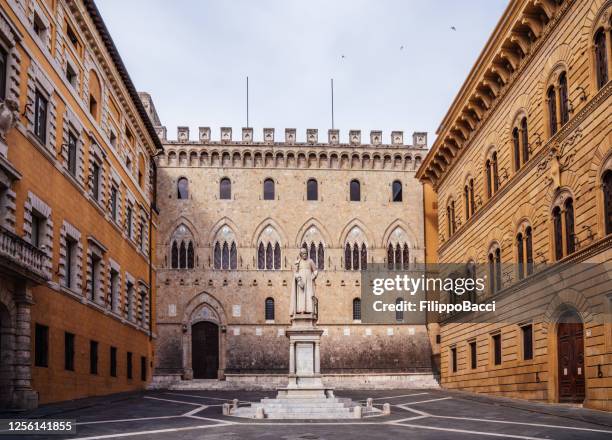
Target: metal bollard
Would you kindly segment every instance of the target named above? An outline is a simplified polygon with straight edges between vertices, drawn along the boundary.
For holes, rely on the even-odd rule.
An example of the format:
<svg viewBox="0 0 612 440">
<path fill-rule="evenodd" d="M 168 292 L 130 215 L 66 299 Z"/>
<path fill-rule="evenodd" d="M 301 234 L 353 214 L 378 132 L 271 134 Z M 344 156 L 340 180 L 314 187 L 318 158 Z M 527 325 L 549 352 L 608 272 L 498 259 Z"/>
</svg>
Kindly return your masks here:
<svg viewBox="0 0 612 440">
<path fill-rule="evenodd" d="M 237 399 L 233 399 L 232 404 L 233 409 L 237 409 L 238 408 L 239 400 Z"/>
<path fill-rule="evenodd" d="M 367 401 L 366 406 L 368 410 L 371 410 L 373 406 L 373 400 L 372 398 L 368 398 Z"/>
<path fill-rule="evenodd" d="M 355 406 L 354 409 L 354 418 L 361 419 L 362 417 L 362 407 L 360 406 Z"/>
<path fill-rule="evenodd" d="M 391 407 L 389 403 L 385 403 L 383 406 L 383 415 L 390 415 L 391 413 Z"/>
<path fill-rule="evenodd" d="M 224 403 L 222 409 L 223 416 L 224 415 L 230 415 L 230 404 L 228 403 Z"/>
<path fill-rule="evenodd" d="M 256 419 L 264 419 L 265 417 L 264 408 L 262 407 L 257 407 L 256 410 Z"/>
</svg>

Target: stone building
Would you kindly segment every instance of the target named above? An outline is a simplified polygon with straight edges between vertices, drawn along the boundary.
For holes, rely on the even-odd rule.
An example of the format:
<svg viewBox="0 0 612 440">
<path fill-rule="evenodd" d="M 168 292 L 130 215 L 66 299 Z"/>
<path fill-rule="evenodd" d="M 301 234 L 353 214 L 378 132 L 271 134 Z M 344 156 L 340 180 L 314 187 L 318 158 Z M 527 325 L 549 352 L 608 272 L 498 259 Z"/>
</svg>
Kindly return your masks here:
<svg viewBox="0 0 612 440">
<path fill-rule="evenodd" d="M 474 262 L 487 278 L 488 289 L 476 299 L 480 302 L 495 301 L 501 313 L 459 313 L 443 317 L 440 323 L 442 386 L 547 402 L 582 402 L 592 408 L 612 410 L 612 290 L 609 277 L 612 236 L 612 73 L 611 2 L 603 0 L 515 0 L 510 3 L 443 120 L 437 138 L 416 177 L 433 186 L 438 195 L 439 262 L 466 263 L 466 274 Z"/>
<path fill-rule="evenodd" d="M 178 127 L 178 140 L 167 140 L 165 127 L 158 127 L 166 152 L 158 158 L 159 177 L 158 190 L 161 211 L 157 248 L 158 268 L 158 294 L 155 374 L 166 378 L 224 378 L 231 380 L 259 374 L 285 376 L 288 369 L 288 342 L 283 330 L 289 323 L 289 295 L 295 260 L 304 246 L 318 267 L 317 294 L 319 301 L 319 326 L 325 329 L 321 344 L 321 371 L 342 381 L 342 374 L 402 373 L 395 380 L 419 377 L 431 379 L 431 350 L 426 325 L 409 325 L 399 320 L 392 325 L 368 325 L 361 323 L 360 270 L 377 263 L 401 265 L 424 261 L 423 212 L 422 185 L 413 176 L 426 152 L 426 133 L 414 133 L 411 145 L 405 145 L 402 132 L 392 132 L 390 144 L 383 143 L 382 132 L 372 131 L 366 144 L 359 130 L 350 130 L 348 144 L 339 143 L 339 130 L 329 130 L 327 142 L 322 142 L 316 129 L 307 129 L 305 142 L 298 142 L 296 129 L 286 129 L 281 142 L 272 128 L 264 128 L 262 141 L 255 141 L 253 128 L 243 128 L 240 141 L 233 140 L 231 128 L 220 128 L 220 140 L 212 140 L 209 127 L 200 127 L 197 140 L 190 140 L 188 127 Z"/>
<path fill-rule="evenodd" d="M 162 146 L 93 1 L 7 0 L 0 5 L 0 407 L 31 408 L 40 403 L 143 388 L 150 375 L 152 323 L 150 310 L 154 306 L 152 248 L 155 241 L 155 163 L 150 159 Z"/>
</svg>

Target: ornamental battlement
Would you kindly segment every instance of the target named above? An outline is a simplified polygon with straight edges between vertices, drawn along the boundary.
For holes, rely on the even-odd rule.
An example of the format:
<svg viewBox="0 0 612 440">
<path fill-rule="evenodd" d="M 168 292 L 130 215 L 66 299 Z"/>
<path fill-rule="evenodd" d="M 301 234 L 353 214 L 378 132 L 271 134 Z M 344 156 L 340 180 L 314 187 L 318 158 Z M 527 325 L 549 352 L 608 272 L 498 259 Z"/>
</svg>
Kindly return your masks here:
<svg viewBox="0 0 612 440">
<path fill-rule="evenodd" d="M 275 128 L 264 128 L 262 141 L 254 141 L 254 129 L 250 127 L 243 127 L 241 131 L 241 140 L 233 140 L 233 131 L 231 127 L 220 127 L 219 139 L 213 140 L 210 127 L 198 127 L 198 139 L 190 139 L 190 127 L 182 126 L 177 127 L 177 140 L 167 140 L 167 130 L 165 126 L 158 126 L 156 130 L 161 141 L 166 144 L 195 144 L 218 145 L 274 145 L 337 146 L 389 147 L 416 148 L 423 149 L 427 148 L 427 132 L 413 132 L 412 137 L 412 144 L 404 144 L 404 131 L 391 131 L 388 144 L 383 142 L 383 132 L 379 130 L 370 131 L 369 143 L 362 143 L 362 130 L 349 130 L 349 143 L 340 143 L 340 129 L 329 129 L 327 133 L 327 142 L 319 141 L 319 129 L 306 129 L 305 141 L 297 142 L 297 129 L 288 127 L 284 131 L 284 141 L 275 140 Z"/>
</svg>

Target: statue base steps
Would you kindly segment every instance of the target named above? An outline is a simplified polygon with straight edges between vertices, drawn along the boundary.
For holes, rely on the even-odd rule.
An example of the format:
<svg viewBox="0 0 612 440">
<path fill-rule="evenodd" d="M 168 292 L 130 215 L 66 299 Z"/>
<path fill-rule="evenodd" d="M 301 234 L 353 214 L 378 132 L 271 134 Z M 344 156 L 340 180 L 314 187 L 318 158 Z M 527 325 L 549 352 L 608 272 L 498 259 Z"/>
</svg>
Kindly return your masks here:
<svg viewBox="0 0 612 440">
<path fill-rule="evenodd" d="M 255 403 L 249 406 L 235 408 L 231 410 L 230 415 L 245 418 L 258 418 L 258 413 L 268 419 L 351 419 L 380 414 L 380 410 L 374 407 L 366 408 L 348 398 L 326 397 L 309 397 L 291 392 L 287 397 L 282 394 L 283 390 L 279 390 L 279 395 L 274 399 L 262 399 L 259 403 Z M 308 391 L 304 389 L 299 391 Z M 355 410 L 359 406 L 359 410 Z"/>
</svg>

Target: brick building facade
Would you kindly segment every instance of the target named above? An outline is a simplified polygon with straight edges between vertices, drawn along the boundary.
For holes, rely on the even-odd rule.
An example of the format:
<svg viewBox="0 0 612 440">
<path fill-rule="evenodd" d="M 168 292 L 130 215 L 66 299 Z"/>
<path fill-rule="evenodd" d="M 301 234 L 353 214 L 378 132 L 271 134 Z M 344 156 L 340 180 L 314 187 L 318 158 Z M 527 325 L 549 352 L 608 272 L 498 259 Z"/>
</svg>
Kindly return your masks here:
<svg viewBox="0 0 612 440">
<path fill-rule="evenodd" d="M 187 127 L 178 127 L 178 140 L 166 140 L 165 128 L 159 127 L 166 153 L 158 158 L 161 219 L 157 247 L 158 268 L 157 349 L 155 372 L 161 376 L 180 376 L 185 379 L 229 377 L 233 375 L 286 374 L 288 367 L 288 341 L 283 332 L 289 322 L 289 299 L 293 263 L 304 245 L 320 270 L 316 285 L 319 302 L 319 326 L 325 330 L 321 344 L 321 367 L 324 374 L 422 373 L 431 376 L 431 349 L 426 325 L 408 325 L 400 320 L 393 325 L 366 325 L 360 321 L 360 269 L 373 264 L 387 264 L 391 245 L 391 257 L 398 265 L 424 261 L 423 210 L 422 186 L 413 176 L 426 152 L 426 134 L 414 133 L 412 145 L 405 145 L 402 132 L 392 132 L 390 144 L 383 143 L 382 132 L 371 132 L 368 144 L 362 143 L 360 131 L 350 131 L 348 144 L 340 144 L 338 130 L 329 130 L 327 142 L 320 141 L 317 130 L 307 130 L 305 142 L 297 142 L 295 129 L 287 129 L 280 143 L 273 129 L 263 129 L 262 141 L 254 141 L 253 129 L 243 129 L 241 141 L 232 140 L 231 128 L 221 128 L 220 140 L 211 140 L 210 128 L 200 127 L 197 140 L 190 140 Z"/>
<path fill-rule="evenodd" d="M 602 0 L 544 1 L 514 0 L 509 5 L 440 126 L 437 139 L 419 171 L 417 177 L 435 189 L 438 199 L 438 258 L 441 263 L 460 263 L 477 265 L 488 278 L 488 290 L 478 297 L 478 302 L 496 302 L 501 313 L 460 313 L 443 317 L 440 324 L 442 386 L 547 402 L 584 402 L 588 407 L 612 410 L 612 299 L 609 275 L 612 223 L 612 85 L 611 2 Z"/>
<path fill-rule="evenodd" d="M 41 403 L 143 388 L 150 375 L 154 270 L 151 257 L 155 240 L 155 165 L 151 158 L 162 147 L 95 5 L 90 1 L 53 1 L 7 0 L 0 5 L 0 403 L 1 407 L 30 408 Z"/>
</svg>

